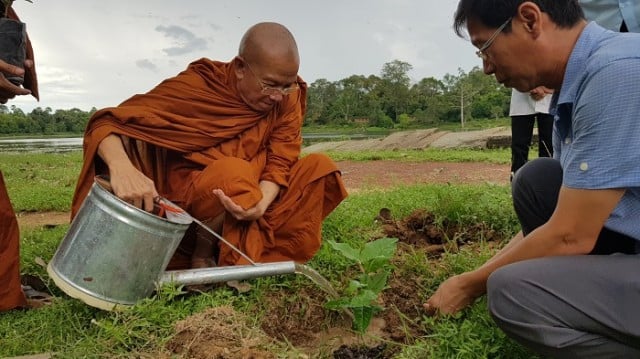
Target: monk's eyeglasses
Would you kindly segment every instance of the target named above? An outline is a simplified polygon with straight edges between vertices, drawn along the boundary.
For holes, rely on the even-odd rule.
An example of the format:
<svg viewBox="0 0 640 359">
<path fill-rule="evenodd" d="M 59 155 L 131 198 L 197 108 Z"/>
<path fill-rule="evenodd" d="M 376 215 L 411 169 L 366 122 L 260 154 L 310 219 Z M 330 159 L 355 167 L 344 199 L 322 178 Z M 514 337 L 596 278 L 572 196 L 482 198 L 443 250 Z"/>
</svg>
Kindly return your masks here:
<svg viewBox="0 0 640 359">
<path fill-rule="evenodd" d="M 297 82 L 292 83 L 285 87 L 278 87 L 266 85 L 255 73 L 245 60 L 245 64 L 254 77 L 257 81 L 261 88 L 261 93 L 268 96 L 273 96 L 280 95 L 284 96 L 292 93 L 298 90 L 299 86 Z"/>
<path fill-rule="evenodd" d="M 476 51 L 476 55 L 484 61 L 488 61 L 488 56 L 485 52 L 493 43 L 496 38 L 512 20 L 512 17 L 510 17 L 499 27 L 484 44 Z"/>
</svg>

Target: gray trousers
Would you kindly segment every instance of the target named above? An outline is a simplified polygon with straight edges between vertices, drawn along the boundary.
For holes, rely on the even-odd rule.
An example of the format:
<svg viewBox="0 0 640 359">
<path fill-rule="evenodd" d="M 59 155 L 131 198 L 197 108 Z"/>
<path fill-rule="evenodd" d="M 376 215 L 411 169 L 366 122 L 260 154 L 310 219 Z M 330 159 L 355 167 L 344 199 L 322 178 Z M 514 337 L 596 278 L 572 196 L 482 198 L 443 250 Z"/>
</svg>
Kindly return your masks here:
<svg viewBox="0 0 640 359">
<path fill-rule="evenodd" d="M 636 240 L 603 228 L 593 252 L 589 255 L 549 257 L 524 261 L 505 266 L 495 271 L 489 278 L 487 289 L 489 311 L 497 324 L 506 334 L 539 354 L 559 358 L 640 358 L 640 255 L 636 254 Z M 562 170 L 556 159 L 540 158 L 528 163 L 518 171 L 511 185 L 515 209 L 525 234 L 547 221 L 554 210 L 562 180 Z"/>
</svg>

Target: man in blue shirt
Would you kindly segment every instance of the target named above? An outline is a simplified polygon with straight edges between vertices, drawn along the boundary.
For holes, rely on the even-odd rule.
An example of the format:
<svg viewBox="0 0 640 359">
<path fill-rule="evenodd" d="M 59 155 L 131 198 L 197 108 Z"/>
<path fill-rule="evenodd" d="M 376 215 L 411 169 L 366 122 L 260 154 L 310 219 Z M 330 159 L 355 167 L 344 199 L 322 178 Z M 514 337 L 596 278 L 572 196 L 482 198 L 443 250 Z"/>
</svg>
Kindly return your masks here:
<svg viewBox="0 0 640 359">
<path fill-rule="evenodd" d="M 587 23 L 577 0 L 506 0 L 499 3 L 489 0 L 460 0 L 453 24 L 459 35 L 466 29 L 482 60 L 485 73 L 494 75 L 500 83 L 524 92 L 541 85 L 557 90 L 551 107 L 556 107 L 554 159 L 543 158 L 528 162 L 515 176 L 512 188 L 515 210 L 523 229 L 503 249 L 478 269 L 452 277 L 444 282 L 425 304 L 426 311 L 452 314 L 468 305 L 486 292 L 492 317 L 506 333 L 524 345 L 541 354 L 562 358 L 640 358 L 640 257 L 639 253 L 640 233 L 640 140 L 640 34 L 624 34 L 608 31 L 594 23 Z"/>
</svg>

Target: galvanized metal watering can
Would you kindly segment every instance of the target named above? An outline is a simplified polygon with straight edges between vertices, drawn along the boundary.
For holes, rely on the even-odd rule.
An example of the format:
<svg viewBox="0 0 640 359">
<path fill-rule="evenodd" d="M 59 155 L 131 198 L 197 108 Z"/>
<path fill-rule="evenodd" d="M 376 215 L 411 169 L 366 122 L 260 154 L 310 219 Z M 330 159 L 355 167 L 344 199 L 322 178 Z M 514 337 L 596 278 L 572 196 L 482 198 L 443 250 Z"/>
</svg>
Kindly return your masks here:
<svg viewBox="0 0 640 359">
<path fill-rule="evenodd" d="M 185 285 L 214 283 L 255 278 L 265 276 L 296 273 L 298 266 L 295 262 L 255 263 L 249 259 L 250 265 L 232 266 L 172 271 L 164 271 L 191 222 L 201 223 L 184 212 L 178 215 L 168 207 L 168 218 L 160 217 L 131 205 L 118 198 L 96 180 L 47 268 L 48 273 L 58 287 L 67 294 L 82 301 L 91 306 L 106 310 L 115 310 L 130 306 L 151 294 L 158 285 L 171 282 Z"/>
</svg>

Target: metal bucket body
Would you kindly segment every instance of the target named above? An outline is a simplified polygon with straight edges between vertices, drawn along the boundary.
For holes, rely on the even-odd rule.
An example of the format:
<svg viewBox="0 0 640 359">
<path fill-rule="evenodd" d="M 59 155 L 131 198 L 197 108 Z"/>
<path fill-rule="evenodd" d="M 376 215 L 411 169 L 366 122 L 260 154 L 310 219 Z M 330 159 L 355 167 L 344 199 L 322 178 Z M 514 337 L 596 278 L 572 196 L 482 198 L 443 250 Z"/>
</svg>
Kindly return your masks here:
<svg viewBox="0 0 640 359">
<path fill-rule="evenodd" d="M 95 182 L 47 268 L 49 274 L 56 284 L 67 294 L 77 298 L 92 306 L 107 310 L 113 310 L 120 306 L 129 306 L 150 295 L 184 235 L 189 225 L 172 222 L 137 208 L 121 200 Z"/>
</svg>

